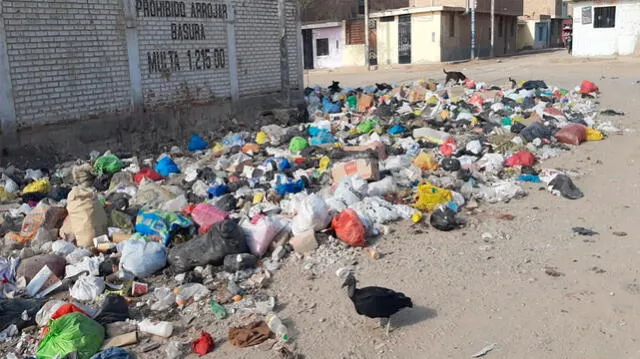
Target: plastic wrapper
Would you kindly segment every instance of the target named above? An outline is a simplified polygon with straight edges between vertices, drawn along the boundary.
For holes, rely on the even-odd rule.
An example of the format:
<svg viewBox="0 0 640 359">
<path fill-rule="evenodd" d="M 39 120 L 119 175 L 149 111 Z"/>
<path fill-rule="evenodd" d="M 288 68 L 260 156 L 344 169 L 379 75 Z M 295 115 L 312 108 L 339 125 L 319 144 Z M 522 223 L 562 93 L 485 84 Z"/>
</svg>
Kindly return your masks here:
<svg viewBox="0 0 640 359">
<path fill-rule="evenodd" d="M 104 279 L 87 275 L 79 277 L 70 291 L 70 296 L 77 300 L 84 301 L 90 301 L 94 300 L 104 291 L 105 287 Z"/>
</svg>

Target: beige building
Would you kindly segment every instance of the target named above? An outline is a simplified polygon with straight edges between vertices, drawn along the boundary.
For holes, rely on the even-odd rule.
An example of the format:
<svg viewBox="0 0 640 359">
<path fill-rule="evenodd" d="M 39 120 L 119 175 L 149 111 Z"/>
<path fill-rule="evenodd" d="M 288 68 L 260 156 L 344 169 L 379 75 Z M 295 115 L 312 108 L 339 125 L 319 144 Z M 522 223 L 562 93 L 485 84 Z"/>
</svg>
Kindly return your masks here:
<svg viewBox="0 0 640 359">
<path fill-rule="evenodd" d="M 563 45 L 562 28 L 564 20 L 569 18 L 569 12 L 573 5 L 565 0 L 524 0 L 523 16 L 519 17 L 517 46 L 518 50 L 531 49 L 539 49 L 553 47 L 558 47 Z"/>
<path fill-rule="evenodd" d="M 385 65 L 452 61 L 468 59 L 471 55 L 471 16 L 465 0 L 412 0 L 409 8 L 390 10 L 371 14 L 370 29 L 376 29 L 371 32 L 370 60 L 372 64 Z M 522 0 L 496 0 L 495 23 L 494 54 L 498 56 L 516 53 L 517 16 L 522 14 Z M 489 57 L 491 50 L 490 0 L 477 0 L 476 23 L 476 57 Z"/>
</svg>

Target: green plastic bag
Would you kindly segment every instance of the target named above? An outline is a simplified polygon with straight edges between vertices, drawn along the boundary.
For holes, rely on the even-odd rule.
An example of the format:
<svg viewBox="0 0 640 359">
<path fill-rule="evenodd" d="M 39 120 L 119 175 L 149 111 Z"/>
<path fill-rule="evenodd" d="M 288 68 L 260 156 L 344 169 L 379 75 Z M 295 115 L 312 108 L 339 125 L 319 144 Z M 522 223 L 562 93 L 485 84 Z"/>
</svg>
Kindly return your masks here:
<svg viewBox="0 0 640 359">
<path fill-rule="evenodd" d="M 377 121 L 373 119 L 368 119 L 360 123 L 357 127 L 357 131 L 360 133 L 369 133 L 375 129 L 378 125 Z"/>
<path fill-rule="evenodd" d="M 292 152 L 298 152 L 304 150 L 307 146 L 308 148 L 308 143 L 306 139 L 302 137 L 297 136 L 292 138 L 290 142 L 289 149 Z"/>
<path fill-rule="evenodd" d="M 121 161 L 117 156 L 113 155 L 103 155 L 96 160 L 94 167 L 98 175 L 107 174 L 112 174 L 122 169 L 123 165 Z"/>
<path fill-rule="evenodd" d="M 105 330 L 103 326 L 85 315 L 81 313 L 70 313 L 59 318 L 51 322 L 48 333 L 40 343 L 36 353 L 36 358 L 41 359 L 51 359 L 58 355 L 62 357 L 75 351 L 78 359 L 89 359 L 95 354 L 99 352 L 104 340 L 105 334 Z"/>
</svg>

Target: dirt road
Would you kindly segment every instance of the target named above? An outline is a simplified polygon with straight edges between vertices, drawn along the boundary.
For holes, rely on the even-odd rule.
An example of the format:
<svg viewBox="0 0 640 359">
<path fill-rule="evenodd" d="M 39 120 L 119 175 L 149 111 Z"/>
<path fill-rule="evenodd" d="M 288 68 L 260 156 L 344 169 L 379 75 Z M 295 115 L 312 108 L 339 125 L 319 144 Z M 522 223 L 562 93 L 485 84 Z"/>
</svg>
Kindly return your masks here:
<svg viewBox="0 0 640 359">
<path fill-rule="evenodd" d="M 403 224 L 393 226 L 394 232 L 380 239 L 378 247 L 385 256 L 377 261 L 358 251 L 355 255 L 357 275 L 361 285 L 382 285 L 402 291 L 414 299 L 415 308 L 400 313 L 393 321 L 394 330 L 388 338 L 382 329 L 374 329 L 377 323 L 357 315 L 334 273 L 340 263 L 313 266 L 291 259 L 277 274 L 271 291 L 278 296 L 280 313 L 290 327 L 300 352 L 310 359 L 335 358 L 467 358 L 489 344 L 497 344 L 484 358 L 568 358 L 640 358 L 640 233 L 638 214 L 640 210 L 640 143 L 637 132 L 640 112 L 640 59 L 604 60 L 575 60 L 562 52 L 453 66 L 447 68 L 463 71 L 475 80 L 501 84 L 510 76 L 518 79 L 542 79 L 562 87 L 573 87 L 585 78 L 595 81 L 602 89 L 601 108 L 612 108 L 626 113 L 626 117 L 613 117 L 619 127 L 629 129 L 624 135 L 611 137 L 600 143 L 588 143 L 542 165 L 573 170 L 584 174 L 575 181 L 585 194 L 583 200 L 571 201 L 553 196 L 538 185 L 528 185 L 529 197 L 506 204 L 482 206 L 483 214 L 473 217 L 468 227 L 451 233 L 413 227 Z M 348 74 L 340 73 L 315 73 L 309 76 L 311 83 L 327 85 L 333 78 L 350 87 L 383 81 L 394 82 L 429 77 L 442 80 L 441 66 L 420 69 Z M 273 353 L 252 349 L 242 350 L 225 344 L 207 357 L 250 358 L 275 357 Z M 571 231 L 574 226 L 588 227 L 600 233 L 592 237 L 577 236 Z M 556 278 L 545 273 L 547 267 L 554 267 L 561 275 Z M 507 213 L 516 217 L 511 221 L 499 220 L 496 216 Z M 226 337 L 222 327 L 214 336 Z"/>
</svg>

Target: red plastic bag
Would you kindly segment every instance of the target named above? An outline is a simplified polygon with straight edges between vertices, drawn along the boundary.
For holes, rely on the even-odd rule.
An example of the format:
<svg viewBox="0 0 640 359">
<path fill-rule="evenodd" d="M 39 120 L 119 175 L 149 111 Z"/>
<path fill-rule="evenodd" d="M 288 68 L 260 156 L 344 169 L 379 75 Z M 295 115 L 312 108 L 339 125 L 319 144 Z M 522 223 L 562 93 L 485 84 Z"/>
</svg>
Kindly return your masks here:
<svg viewBox="0 0 640 359">
<path fill-rule="evenodd" d="M 521 151 L 508 158 L 505 162 L 505 167 L 528 166 L 533 166 L 536 160 L 535 156 L 531 153 L 527 151 Z"/>
<path fill-rule="evenodd" d="M 163 178 L 159 173 L 154 170 L 150 168 L 142 168 L 139 172 L 134 175 L 134 181 L 139 184 L 145 178 L 146 178 L 153 181 L 158 181 L 163 179 Z"/>
<path fill-rule="evenodd" d="M 477 106 L 482 106 L 484 103 L 484 99 L 477 93 L 473 95 L 469 101 L 469 103 L 470 103 Z"/>
<path fill-rule="evenodd" d="M 365 236 L 365 228 L 356 212 L 351 209 L 346 209 L 332 219 L 332 226 L 335 231 L 338 238 L 349 245 L 357 247 L 363 247 L 366 245 Z"/>
<path fill-rule="evenodd" d="M 194 340 L 191 344 L 192 351 L 202 356 L 207 354 L 211 352 L 215 349 L 215 344 L 211 335 L 205 331 L 202 331 L 200 337 Z"/>
<path fill-rule="evenodd" d="M 555 138 L 560 142 L 566 144 L 575 145 L 579 145 L 586 140 L 587 134 L 587 127 L 581 124 L 571 124 L 559 130 L 555 135 Z"/>
<path fill-rule="evenodd" d="M 598 87 L 595 83 L 585 80 L 581 82 L 580 91 L 583 94 L 588 94 L 596 92 L 600 92 Z"/>
<path fill-rule="evenodd" d="M 68 303 L 59 307 L 51 316 L 50 320 L 54 320 L 62 317 L 68 314 L 75 313 L 80 313 L 86 315 L 87 315 L 85 312 L 73 304 L 69 303 Z M 42 333 L 43 338 L 48 332 L 49 331 L 49 327 L 48 326 L 43 328 Z"/>
<path fill-rule="evenodd" d="M 439 148 L 440 152 L 446 157 L 448 157 L 452 156 L 456 149 L 456 143 L 454 139 L 452 138 L 448 138 Z"/>
</svg>

